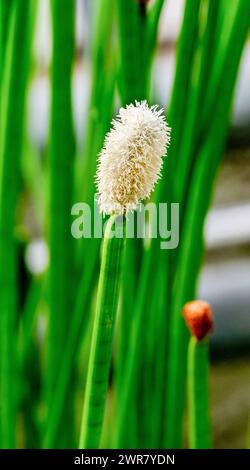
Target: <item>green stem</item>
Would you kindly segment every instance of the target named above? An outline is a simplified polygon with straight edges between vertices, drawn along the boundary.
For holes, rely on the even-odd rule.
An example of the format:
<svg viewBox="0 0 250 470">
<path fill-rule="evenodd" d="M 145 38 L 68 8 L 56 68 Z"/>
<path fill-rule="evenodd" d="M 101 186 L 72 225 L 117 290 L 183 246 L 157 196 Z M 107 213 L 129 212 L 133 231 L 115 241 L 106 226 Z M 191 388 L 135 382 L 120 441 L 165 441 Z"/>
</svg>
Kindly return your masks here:
<svg viewBox="0 0 250 470">
<path fill-rule="evenodd" d="M 81 196 L 85 202 L 92 203 L 94 192 L 94 186 L 88 183 L 93 180 L 96 170 L 97 157 L 103 144 L 104 137 L 109 128 L 111 118 L 113 111 L 113 106 L 114 86 L 116 77 L 114 54 L 111 46 L 113 17 L 113 0 L 100 0 L 97 5 L 95 30 L 95 34 L 93 40 L 92 50 L 91 93 L 86 134 L 86 139 L 84 145 L 84 155 L 82 167 L 80 172 L 81 180 Z"/>
<path fill-rule="evenodd" d="M 137 294 L 133 317 L 134 317 L 133 329 L 128 332 L 127 345 L 127 356 L 123 374 L 124 375 L 123 386 L 120 391 L 120 396 L 118 396 L 119 404 L 116 442 L 116 446 L 124 448 L 128 447 L 132 442 L 132 447 L 135 445 L 128 431 L 127 424 L 132 407 L 136 404 L 136 398 L 139 366 L 141 365 L 141 358 L 144 351 L 143 347 L 144 343 L 141 338 L 143 324 L 143 330 L 148 323 L 149 319 L 147 317 L 149 312 L 147 303 L 149 299 L 147 294 L 148 286 L 152 284 L 155 274 L 153 269 L 155 256 L 157 252 L 158 245 L 154 243 L 150 251 L 146 252 L 143 259 L 139 283 L 139 289 Z M 137 433 L 133 430 L 133 434 L 136 438 Z"/>
<path fill-rule="evenodd" d="M 161 448 L 162 405 L 161 395 L 159 393 L 162 389 L 164 381 L 163 371 L 164 371 L 166 335 L 165 315 L 165 296 L 161 295 L 165 292 L 163 284 L 167 279 L 161 275 L 160 264 L 157 268 L 157 282 L 152 293 L 152 299 L 150 305 L 147 307 L 148 311 L 148 317 L 147 321 L 148 329 L 148 334 L 141 338 L 142 347 L 141 348 L 141 358 L 140 369 L 145 369 L 146 373 L 143 374 L 140 392 L 138 401 L 139 411 L 139 420 L 140 424 L 139 431 L 139 448 Z"/>
<path fill-rule="evenodd" d="M 218 13 L 218 2 L 211 1 L 204 4 L 206 8 L 202 10 L 204 18 L 200 22 L 200 29 L 204 30 L 204 23 L 206 24 L 205 31 L 200 33 L 199 45 L 198 46 L 193 61 L 193 65 L 191 73 L 191 81 L 189 89 L 189 94 L 187 98 L 186 122 L 183 130 L 178 161 L 177 165 L 178 177 L 174 179 L 174 183 L 173 200 L 180 203 L 181 214 L 185 209 L 184 196 L 186 192 L 193 160 L 196 138 L 200 130 L 200 111 L 203 107 L 203 99 L 206 88 L 206 84 L 211 72 L 212 52 L 214 49 L 214 29 L 216 25 Z"/>
<path fill-rule="evenodd" d="M 89 256 L 92 261 L 92 264 L 88 263 L 88 271 L 84 271 L 83 275 L 80 281 L 75 307 L 73 311 L 71 325 L 70 323 L 67 341 L 65 347 L 63 364 L 59 371 L 58 379 L 54 395 L 53 403 L 51 407 L 51 411 L 48 418 L 47 428 L 45 434 L 43 446 L 46 448 L 54 448 L 58 438 L 58 434 L 60 430 L 60 426 L 63 421 L 64 415 L 64 409 L 67 397 L 67 394 L 71 384 L 72 369 L 81 343 L 85 336 L 88 329 L 90 318 L 83 313 L 90 308 L 90 302 L 92 293 L 93 279 L 93 273 L 96 267 L 95 253 L 96 253 L 96 240 L 89 240 L 88 251 Z"/>
<path fill-rule="evenodd" d="M 42 280 L 38 278 L 34 278 L 31 282 L 21 317 L 20 345 L 20 367 L 23 368 L 29 350 L 32 337 L 32 332 L 34 329 L 35 322 L 37 317 L 37 312 L 38 308 L 43 292 L 43 285 Z"/>
<path fill-rule="evenodd" d="M 171 138 L 174 143 L 170 148 L 170 153 L 173 152 L 178 155 L 180 143 L 181 142 L 187 107 L 187 100 L 189 87 L 190 85 L 191 69 L 195 52 L 198 32 L 200 4 L 201 0 L 188 0 L 186 3 L 181 31 L 178 46 L 177 62 L 175 72 L 174 84 L 171 97 L 170 107 L 170 111 L 168 116 L 168 120 L 172 129 L 172 133 Z M 177 163 L 176 158 L 169 161 L 174 168 Z"/>
<path fill-rule="evenodd" d="M 11 12 L 13 4 L 13 0 L 1 0 L 0 13 L 0 86 L 1 86 L 4 68 L 5 58 L 6 54 L 7 44 L 9 28 L 11 20 Z"/>
<path fill-rule="evenodd" d="M 136 274 L 134 269 L 128 269 L 133 266 L 133 264 L 135 257 L 134 249 L 136 245 L 132 243 L 128 243 L 132 241 L 127 239 L 124 254 L 124 258 L 122 278 L 121 283 L 123 287 L 121 293 L 121 307 L 119 321 L 118 341 L 117 350 L 117 361 L 116 380 L 118 389 L 123 386 L 124 374 L 124 367 L 126 362 L 127 356 L 128 335 L 129 335 L 131 328 L 131 324 L 133 317 L 134 303 L 136 280 Z"/>
<path fill-rule="evenodd" d="M 45 190 L 45 176 L 44 161 L 42 160 L 38 150 L 29 140 L 28 142 L 28 137 L 26 136 L 24 144 L 24 149 L 22 159 L 22 174 L 24 185 L 27 190 L 31 195 L 32 201 L 34 205 L 35 219 L 36 224 L 38 225 L 38 229 L 40 233 L 43 232 L 45 220 L 45 198 L 44 194 Z"/>
<path fill-rule="evenodd" d="M 152 59 L 152 52 L 156 45 L 156 43 L 158 27 L 160 16 L 164 2 L 164 0 L 155 0 L 155 1 L 151 9 L 149 10 L 148 15 L 148 27 L 147 29 L 149 49 L 148 52 Z"/>
<path fill-rule="evenodd" d="M 13 448 L 15 444 L 16 410 L 16 395 L 15 390 L 16 378 L 16 330 L 15 326 L 17 305 L 17 261 L 16 242 L 14 234 L 17 201 L 20 184 L 20 166 L 23 130 L 23 123 L 26 83 L 27 83 L 31 41 L 30 34 L 30 11 L 31 5 L 29 0 L 24 8 L 21 0 L 16 0 L 13 9 L 9 31 L 1 100 L 1 140 L 0 159 L 1 163 L 0 180 L 0 303 L 1 318 L 0 323 L 0 391 L 1 414 L 0 427 L 0 448 Z"/>
<path fill-rule="evenodd" d="M 139 4 L 133 0 L 116 0 L 117 12 L 118 33 L 119 37 L 120 73 L 119 80 L 121 100 L 123 105 L 129 104 L 136 99 L 141 100 L 147 98 L 148 86 L 146 78 L 147 76 L 145 66 L 147 46 L 146 43 L 146 34 L 147 16 L 141 19 L 140 15 Z"/>
<path fill-rule="evenodd" d="M 249 27 L 249 2 L 246 0 L 235 0 L 232 4 L 232 6 L 229 10 L 227 2 L 221 4 L 221 17 L 220 19 L 222 23 L 220 33 L 216 37 L 217 42 L 216 49 L 216 53 L 214 59 L 214 63 L 209 81 L 207 83 L 206 92 L 204 95 L 203 111 L 201 114 L 201 119 L 200 126 L 202 131 L 206 130 L 211 122 L 211 118 L 217 106 L 218 101 L 225 92 L 224 89 L 224 80 L 228 78 L 225 75 L 226 71 L 230 73 L 235 68 L 231 66 L 231 57 L 232 51 L 236 46 L 236 51 L 238 51 L 239 45 L 242 49 L 241 39 L 238 44 L 238 37 L 240 39 L 245 30 L 246 24 L 246 20 L 243 15 L 246 15 L 248 19 L 248 29 Z M 242 23 L 243 29 L 241 32 L 241 24 Z"/>
<path fill-rule="evenodd" d="M 96 311 L 95 316 L 91 346 L 87 379 L 80 439 L 80 448 L 98 448 L 100 442 L 104 413 L 106 396 L 108 385 L 108 380 L 111 362 L 111 356 L 114 326 L 118 303 L 119 287 L 119 283 L 121 268 L 121 261 L 124 241 L 122 232 L 110 239 L 114 225 L 118 222 L 120 231 L 123 231 L 123 225 L 115 216 L 111 216 L 106 226 L 103 247 L 101 267 L 97 297 Z"/>
<path fill-rule="evenodd" d="M 49 296 L 50 319 L 49 323 L 48 354 L 47 401 L 49 414 L 57 379 L 57 373 L 61 363 L 66 341 L 72 302 L 72 293 L 69 282 L 73 269 L 73 240 L 69 229 L 71 222 L 71 211 L 73 196 L 73 173 L 75 149 L 75 141 L 73 131 L 71 104 L 71 76 L 74 53 L 74 2 L 65 2 L 63 6 L 61 0 L 53 0 L 51 4 L 53 36 L 52 83 L 51 126 L 50 149 L 49 161 L 50 165 L 50 231 L 49 235 L 50 249 Z"/>
<path fill-rule="evenodd" d="M 207 449 L 211 448 L 211 434 L 209 418 L 208 380 L 208 370 L 209 362 L 208 343 L 207 339 L 198 342 L 195 337 L 191 337 L 189 344 L 188 353 L 188 412 L 189 424 L 188 424 L 190 448 L 195 449 Z"/>
</svg>

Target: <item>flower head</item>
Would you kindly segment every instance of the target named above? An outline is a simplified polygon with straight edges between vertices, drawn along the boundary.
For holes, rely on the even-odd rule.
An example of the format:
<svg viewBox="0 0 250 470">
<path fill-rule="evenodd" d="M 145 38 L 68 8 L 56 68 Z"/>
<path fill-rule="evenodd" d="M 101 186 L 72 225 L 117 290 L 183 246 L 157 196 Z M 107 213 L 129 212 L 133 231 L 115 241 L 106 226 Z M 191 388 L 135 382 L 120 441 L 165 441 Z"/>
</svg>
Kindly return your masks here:
<svg viewBox="0 0 250 470">
<path fill-rule="evenodd" d="M 213 319 L 211 305 L 210 307 L 209 303 L 201 300 L 197 300 L 186 303 L 183 309 L 183 314 L 187 325 L 192 335 L 195 336 L 198 341 L 202 340 L 213 328 Z"/>
<path fill-rule="evenodd" d="M 120 109 L 119 113 L 116 119 L 112 121 L 112 128 L 105 138 L 104 146 L 100 154 L 99 159 L 96 179 L 98 190 L 98 201 L 102 212 L 108 214 L 114 213 L 119 214 L 125 214 L 130 210 L 134 210 L 140 201 L 148 197 L 152 191 L 161 174 L 161 170 L 163 162 L 162 158 L 165 154 L 170 137 L 170 130 L 166 123 L 163 111 L 156 106 L 149 107 L 145 100 L 142 102 L 136 102 Z"/>
</svg>

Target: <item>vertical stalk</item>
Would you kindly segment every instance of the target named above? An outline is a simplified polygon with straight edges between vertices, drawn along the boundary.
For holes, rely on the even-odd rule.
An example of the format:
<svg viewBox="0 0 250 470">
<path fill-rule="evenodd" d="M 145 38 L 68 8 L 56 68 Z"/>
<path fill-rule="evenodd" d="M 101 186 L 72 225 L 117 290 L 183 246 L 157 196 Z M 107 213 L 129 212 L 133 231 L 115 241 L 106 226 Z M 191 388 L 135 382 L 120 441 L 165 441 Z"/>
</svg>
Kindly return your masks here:
<svg viewBox="0 0 250 470">
<path fill-rule="evenodd" d="M 64 358 L 63 363 L 59 371 L 57 385 L 55 390 L 53 402 L 49 416 L 43 444 L 44 448 L 54 448 L 56 444 L 60 430 L 60 426 L 64 419 L 64 414 L 65 404 L 67 401 L 67 394 L 71 385 L 71 381 L 72 371 L 82 339 L 86 333 L 89 323 L 89 319 L 84 313 L 90 308 L 91 292 L 91 288 L 93 280 L 93 271 L 97 264 L 94 261 L 89 272 L 84 272 L 84 274 L 80 281 L 77 297 L 72 316 L 72 320 L 69 328 L 68 337 L 65 345 Z M 89 250 L 88 251 L 89 256 L 94 260 L 96 253 Z"/>
<path fill-rule="evenodd" d="M 216 31 L 216 39 L 217 43 L 216 48 L 216 53 L 214 59 L 214 64 L 210 76 L 210 78 L 206 86 L 206 92 L 204 95 L 203 111 L 201 114 L 201 118 L 200 122 L 201 132 L 208 127 L 211 120 L 211 116 L 216 108 L 218 100 L 224 93 L 224 86 L 223 82 L 225 78 L 225 69 L 230 74 L 234 67 L 231 67 L 231 57 L 232 49 L 233 51 L 235 46 L 237 52 L 240 45 L 241 48 L 243 43 L 237 41 L 238 37 L 241 38 L 242 34 L 245 30 L 245 19 L 243 15 L 249 16 L 249 3 L 245 0 L 235 0 L 232 4 L 232 6 L 229 10 L 227 2 L 221 2 L 219 11 L 220 15 L 219 20 L 221 21 L 220 32 Z M 243 31 L 241 31 L 241 22 L 243 27 Z"/>
<path fill-rule="evenodd" d="M 11 23 L 11 11 L 13 4 L 13 0 L 1 0 L 0 13 L 0 86 L 2 82 L 6 52 L 8 36 L 10 21 Z"/>
<path fill-rule="evenodd" d="M 43 291 L 43 284 L 42 280 L 38 278 L 34 278 L 31 282 L 27 295 L 24 306 L 21 316 L 21 326 L 19 335 L 20 341 L 19 345 L 20 353 L 20 368 L 23 369 L 29 351 L 32 338 L 32 333 L 36 319 L 37 315 L 37 310 L 42 297 Z"/>
<path fill-rule="evenodd" d="M 0 405 L 1 409 L 0 432 L 0 448 L 15 448 L 16 410 L 16 400 L 15 385 L 17 380 L 16 357 L 16 333 L 17 293 L 17 257 L 16 242 L 14 234 L 17 201 L 20 184 L 20 166 L 23 130 L 23 124 L 25 93 L 27 81 L 31 40 L 30 35 L 30 11 L 31 5 L 29 0 L 24 8 L 21 0 L 16 0 L 13 5 L 13 12 L 8 37 L 8 43 L 6 52 L 5 67 L 1 92 L 1 137 L 0 160 L 1 164 L 0 177 L 0 310 L 1 314 L 0 319 Z"/>
<path fill-rule="evenodd" d="M 50 254 L 49 289 L 49 305 L 50 311 L 48 345 L 47 401 L 49 413 L 57 380 L 57 373 L 60 366 L 67 336 L 67 331 L 70 320 L 72 297 L 69 280 L 72 274 L 73 264 L 73 240 L 70 233 L 72 197 L 73 193 L 73 172 L 75 148 L 75 141 L 73 131 L 71 103 L 71 76 L 74 51 L 74 2 L 62 2 L 58 0 L 53 0 L 51 4 L 53 36 L 52 81 L 51 128 L 49 161 L 50 169 L 50 227 L 49 232 Z"/>
<path fill-rule="evenodd" d="M 114 225 L 118 220 L 115 216 L 111 216 L 106 226 L 104 238 L 101 267 L 97 297 L 97 301 L 91 347 L 85 395 L 79 448 L 98 448 L 100 443 L 106 396 L 108 385 L 108 378 L 110 369 L 113 334 L 115 320 L 118 303 L 119 287 L 122 254 L 124 241 L 122 233 L 111 238 Z M 119 228 L 123 232 L 123 223 Z"/>
<path fill-rule="evenodd" d="M 141 19 L 139 5 L 135 0 L 116 0 L 119 44 L 119 54 L 120 66 L 119 85 L 122 104 L 124 105 L 128 104 L 136 99 L 138 100 L 145 99 L 147 94 L 147 87 L 145 81 L 145 69 L 144 65 L 145 51 L 145 35 L 146 15 Z"/>
<path fill-rule="evenodd" d="M 164 4 L 164 0 L 155 0 L 152 7 L 151 8 L 148 13 L 148 19 L 147 36 L 148 46 L 149 44 L 148 52 L 150 55 L 149 59 L 151 62 L 152 56 L 152 52 L 156 45 L 158 26 L 161 12 Z"/>
<path fill-rule="evenodd" d="M 148 286 L 152 284 L 155 274 L 153 269 L 155 257 L 157 253 L 158 244 L 154 243 L 150 251 L 145 252 L 141 269 L 139 286 L 139 290 L 137 294 L 133 317 L 134 317 L 134 324 L 132 330 L 130 327 L 129 336 L 127 339 L 127 356 L 123 374 L 124 376 L 123 385 L 119 399 L 118 418 L 116 442 L 116 447 L 128 447 L 130 442 L 134 446 L 136 441 L 133 441 L 128 431 L 127 424 L 131 410 L 136 404 L 137 385 L 139 381 L 138 376 L 138 371 L 140 367 L 145 344 L 142 338 L 142 324 L 144 329 L 150 320 L 149 315 L 149 306 L 152 294 L 147 295 Z M 130 430 L 133 432 L 134 440 L 138 438 L 136 430 Z M 142 376 L 146 372 L 141 371 Z"/>
<path fill-rule="evenodd" d="M 207 449 L 211 448 L 211 435 L 208 411 L 209 411 L 208 388 L 208 368 L 209 364 L 208 341 L 206 338 L 199 342 L 194 336 L 190 338 L 188 353 L 188 369 L 187 373 L 188 379 L 188 413 L 189 423 L 188 427 L 189 431 L 189 438 L 190 448 L 195 449 Z"/>
<path fill-rule="evenodd" d="M 108 130 L 113 111 L 113 106 L 114 84 L 116 77 L 116 73 L 114 65 L 114 55 L 111 46 L 112 39 L 113 13 L 113 0 L 98 0 L 96 8 L 96 19 L 94 27 L 95 28 L 92 49 L 91 90 L 86 137 L 84 147 L 84 157 L 82 166 L 81 177 L 83 180 L 83 189 L 81 193 L 85 202 L 92 203 L 92 199 L 94 195 L 94 185 L 88 183 L 93 180 L 96 170 L 96 158 L 101 149 L 105 135 Z"/>
<path fill-rule="evenodd" d="M 194 57 L 189 89 L 189 94 L 186 100 L 187 104 L 185 125 L 182 134 L 180 145 L 180 151 L 177 165 L 178 175 L 174 180 L 173 200 L 180 203 L 181 217 L 185 209 L 184 198 L 186 192 L 193 161 L 196 138 L 200 133 L 200 111 L 203 107 L 203 101 L 206 88 L 206 84 L 209 79 L 211 72 L 212 56 L 215 45 L 215 31 L 218 15 L 218 2 L 207 1 L 202 4 L 200 24 L 199 41 Z"/>
<path fill-rule="evenodd" d="M 198 34 L 199 16 L 201 0 L 188 0 L 186 2 L 180 37 L 179 39 L 177 59 L 174 82 L 170 103 L 169 122 L 172 129 L 172 140 L 174 144 L 170 149 L 170 154 L 173 152 L 178 153 L 182 137 L 184 123 L 185 121 L 185 114 L 187 110 L 187 98 L 190 84 L 191 70 L 195 53 Z M 170 163 L 174 168 L 177 163 L 176 159 L 173 158 Z"/>
</svg>

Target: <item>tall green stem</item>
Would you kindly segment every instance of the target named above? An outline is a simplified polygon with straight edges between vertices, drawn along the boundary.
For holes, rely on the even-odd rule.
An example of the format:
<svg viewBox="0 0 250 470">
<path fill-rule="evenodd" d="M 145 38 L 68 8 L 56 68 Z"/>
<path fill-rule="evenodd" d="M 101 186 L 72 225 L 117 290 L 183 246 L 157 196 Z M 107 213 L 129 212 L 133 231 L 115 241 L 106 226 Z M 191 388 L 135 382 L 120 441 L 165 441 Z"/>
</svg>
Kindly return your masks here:
<svg viewBox="0 0 250 470">
<path fill-rule="evenodd" d="M 30 35 L 30 0 L 24 8 L 21 0 L 16 0 L 13 6 L 13 13 L 9 30 L 1 100 L 1 140 L 0 159 L 1 163 L 0 180 L 0 310 L 1 314 L 0 321 L 0 405 L 1 409 L 0 432 L 0 448 L 15 448 L 16 408 L 16 396 L 15 392 L 16 376 L 16 332 L 17 288 L 17 260 L 16 241 L 14 233 L 18 193 L 20 188 L 20 165 L 23 131 L 23 123 L 25 96 L 25 91 L 27 82 L 31 40 Z"/>
<path fill-rule="evenodd" d="M 135 446 L 137 437 L 136 429 L 130 432 L 133 432 L 134 439 L 131 438 L 127 425 L 131 411 L 137 404 L 136 399 L 138 379 L 138 371 L 141 364 L 141 355 L 143 351 L 144 342 L 142 338 L 142 325 L 148 325 L 149 318 L 147 318 L 149 312 L 147 303 L 148 297 L 146 294 L 148 287 L 153 281 L 154 274 L 153 267 L 153 262 L 158 246 L 155 243 L 149 252 L 148 250 L 144 256 L 141 271 L 139 286 L 139 290 L 137 294 L 133 317 L 134 317 L 134 325 L 129 331 L 130 335 L 127 339 L 127 355 L 123 375 L 124 375 L 123 386 L 120 393 L 118 408 L 118 421 L 117 426 L 116 447 L 121 448 Z M 126 285 L 123 289 L 126 290 Z M 141 375 L 144 375 L 143 370 Z"/>
<path fill-rule="evenodd" d="M 44 448 L 54 448 L 57 441 L 60 430 L 60 426 L 64 418 L 64 414 L 65 404 L 67 400 L 67 394 L 71 384 L 72 371 L 78 351 L 88 327 L 90 314 L 88 317 L 85 313 L 90 307 L 90 302 L 92 294 L 91 289 L 93 277 L 93 272 L 96 265 L 95 261 L 96 251 L 95 247 L 92 243 L 91 247 L 94 248 L 94 254 L 88 246 L 88 254 L 93 261 L 93 265 L 88 264 L 89 271 L 85 271 L 80 282 L 77 297 L 72 316 L 72 320 L 69 328 L 68 337 L 65 346 L 63 365 L 61 367 L 59 371 L 57 384 L 54 395 L 53 402 L 49 416 L 43 444 Z"/>
<path fill-rule="evenodd" d="M 49 294 L 49 304 L 50 312 L 48 346 L 47 400 L 49 414 L 57 379 L 57 373 L 60 366 L 65 347 L 72 303 L 72 292 L 68 280 L 72 274 L 73 264 L 73 240 L 70 232 L 72 199 L 73 195 L 73 174 L 75 147 L 72 119 L 71 104 L 71 76 L 74 51 L 74 2 L 62 2 L 58 0 L 53 0 L 51 4 L 53 35 L 52 85 L 50 152 L 49 158 L 50 168 L 50 229 L 49 233 L 50 253 Z"/>
<path fill-rule="evenodd" d="M 111 216 L 106 226 L 103 245 L 101 268 L 98 288 L 96 309 L 89 362 L 82 422 L 79 448 L 98 448 L 102 429 L 106 396 L 108 385 L 108 380 L 111 362 L 111 356 L 114 326 L 118 304 L 119 284 L 123 246 L 124 242 L 123 235 L 123 224 L 119 221 L 119 229 L 121 233 L 112 237 L 112 232 L 117 221 L 116 216 Z"/>
<path fill-rule="evenodd" d="M 185 200 L 184 196 L 188 190 L 187 187 L 194 157 L 194 151 L 197 139 L 196 138 L 200 131 L 200 111 L 203 107 L 203 98 L 206 88 L 206 84 L 211 72 L 212 58 L 212 54 L 215 44 L 215 28 L 217 23 L 218 11 L 218 3 L 211 1 L 204 2 L 200 22 L 199 42 L 193 58 L 193 66 L 190 74 L 191 78 L 189 88 L 189 93 L 186 100 L 187 105 L 185 125 L 183 129 L 180 144 L 180 150 L 177 164 L 178 178 L 174 178 L 173 201 L 180 203 L 181 217 L 185 209 Z"/>
<path fill-rule="evenodd" d="M 119 48 L 120 70 L 119 81 L 122 104 L 125 105 L 135 100 L 145 99 L 147 95 L 147 86 L 145 78 L 145 35 L 146 17 L 140 19 L 139 8 L 139 4 L 133 0 L 116 0 L 119 43 Z"/>
<path fill-rule="evenodd" d="M 113 111 L 113 105 L 114 85 L 116 78 L 116 73 L 114 65 L 114 54 L 111 45 L 112 39 L 113 13 L 113 0 L 98 0 L 96 10 L 95 32 L 93 40 L 92 51 L 91 88 L 91 92 L 85 141 L 84 146 L 82 169 L 80 174 L 81 190 L 81 195 L 84 201 L 93 204 L 92 200 L 94 195 L 94 185 L 89 183 L 94 177 L 96 170 L 97 156 L 101 149 L 105 135 L 108 130 Z"/>
<path fill-rule="evenodd" d="M 188 415 L 189 423 L 188 427 L 189 431 L 189 443 L 191 448 L 196 449 L 207 449 L 211 448 L 211 435 L 209 419 L 208 381 L 208 368 L 209 364 L 208 345 L 207 339 L 203 339 L 202 341 L 197 341 L 196 337 L 191 337 L 188 350 Z"/>
<path fill-rule="evenodd" d="M 9 28 L 11 21 L 11 17 L 13 2 L 13 0 L 1 0 L 0 13 L 0 86 L 2 83 L 2 79 L 4 70 L 4 66 L 6 53 L 8 36 Z"/>
</svg>

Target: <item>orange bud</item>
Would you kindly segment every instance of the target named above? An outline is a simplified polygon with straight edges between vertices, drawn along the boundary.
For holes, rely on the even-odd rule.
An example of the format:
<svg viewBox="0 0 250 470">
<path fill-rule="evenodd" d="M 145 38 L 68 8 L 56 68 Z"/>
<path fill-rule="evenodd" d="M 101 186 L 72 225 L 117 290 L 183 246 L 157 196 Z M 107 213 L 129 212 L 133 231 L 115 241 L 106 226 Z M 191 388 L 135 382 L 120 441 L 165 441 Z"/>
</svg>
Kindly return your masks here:
<svg viewBox="0 0 250 470">
<path fill-rule="evenodd" d="M 183 309 L 183 314 L 187 325 L 192 335 L 199 341 L 203 339 L 213 328 L 213 318 L 211 306 L 207 302 L 200 300 L 197 300 L 186 303 Z"/>
</svg>

